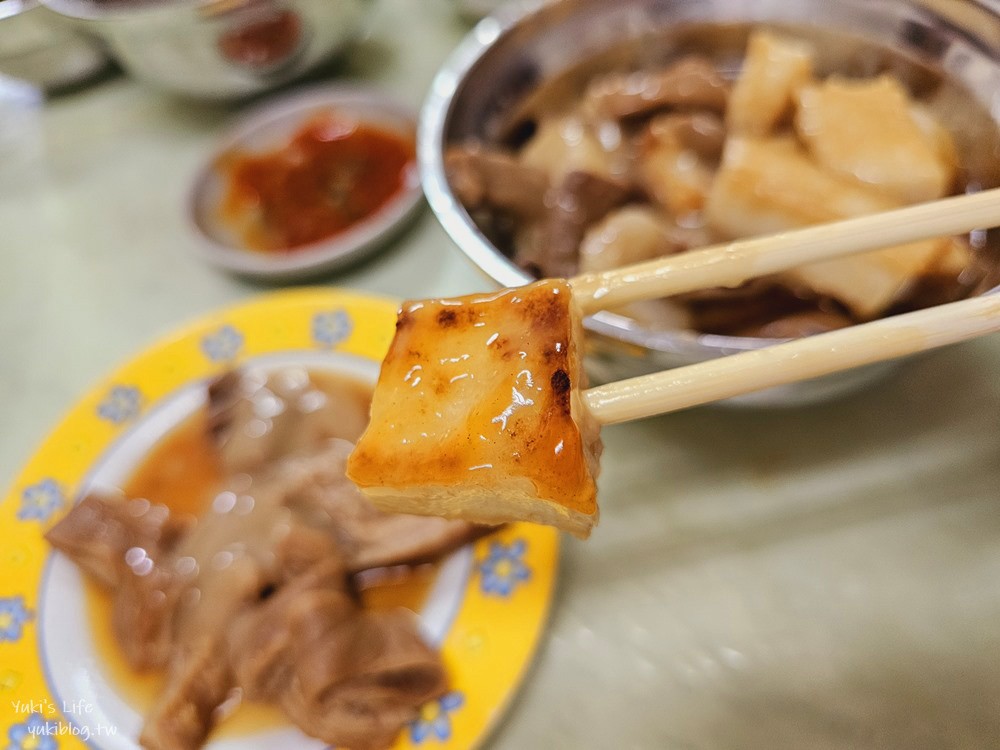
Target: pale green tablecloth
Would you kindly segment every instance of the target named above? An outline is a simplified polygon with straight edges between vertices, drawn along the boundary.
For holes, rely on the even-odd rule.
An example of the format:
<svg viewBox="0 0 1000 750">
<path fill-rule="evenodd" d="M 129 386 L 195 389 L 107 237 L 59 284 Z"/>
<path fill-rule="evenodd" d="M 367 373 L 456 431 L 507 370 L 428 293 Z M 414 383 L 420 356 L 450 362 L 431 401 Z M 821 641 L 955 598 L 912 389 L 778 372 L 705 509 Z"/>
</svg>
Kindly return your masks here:
<svg viewBox="0 0 1000 750">
<path fill-rule="evenodd" d="M 704 748 L 708 749 L 943 748 L 1000 747 L 1000 339 L 994 337 L 924 358 L 894 380 L 846 400 L 816 408 L 762 413 L 705 409 L 606 430 L 601 524 L 589 543 L 567 540 L 553 622 L 536 665 L 490 746 L 497 748 Z M 99 377 L 162 334 L 201 313 L 257 293 L 261 288 L 212 271 L 194 256 L 182 206 L 193 174 L 233 110 L 177 100 L 117 77 L 32 110 L 5 94 L 0 129 L 0 479 L 6 484 L 63 411 Z M 352 57 L 345 77 L 365 79 L 417 107 L 437 67 L 465 30 L 446 1 L 383 0 L 369 38 Z M 487 288 L 428 213 L 385 254 L 327 282 L 399 296 L 447 295 Z"/>
</svg>

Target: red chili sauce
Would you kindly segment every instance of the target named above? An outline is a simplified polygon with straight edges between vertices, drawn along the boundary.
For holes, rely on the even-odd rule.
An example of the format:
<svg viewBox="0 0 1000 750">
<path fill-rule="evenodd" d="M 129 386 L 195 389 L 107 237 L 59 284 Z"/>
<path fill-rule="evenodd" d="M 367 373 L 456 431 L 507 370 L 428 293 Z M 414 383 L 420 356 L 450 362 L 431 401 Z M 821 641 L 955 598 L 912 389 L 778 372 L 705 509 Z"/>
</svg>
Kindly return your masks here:
<svg viewBox="0 0 1000 750">
<path fill-rule="evenodd" d="M 226 177 L 226 187 L 220 208 L 221 218 L 234 230 L 244 246 L 252 250 L 286 252 L 344 232 L 377 211 L 403 189 L 415 162 L 414 138 L 367 125 L 326 115 L 307 122 L 287 145 L 270 152 L 257 153 L 235 152 L 222 158 L 219 165 Z"/>
</svg>

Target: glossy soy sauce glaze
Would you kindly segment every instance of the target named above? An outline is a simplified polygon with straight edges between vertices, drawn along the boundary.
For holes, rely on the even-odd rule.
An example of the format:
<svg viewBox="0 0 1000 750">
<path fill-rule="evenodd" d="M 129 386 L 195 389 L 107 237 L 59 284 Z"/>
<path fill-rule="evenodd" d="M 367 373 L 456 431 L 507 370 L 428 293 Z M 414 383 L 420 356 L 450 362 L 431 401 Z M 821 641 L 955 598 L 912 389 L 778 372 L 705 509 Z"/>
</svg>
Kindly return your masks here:
<svg viewBox="0 0 1000 750">
<path fill-rule="evenodd" d="M 527 493 L 579 513 L 594 515 L 600 443 L 597 427 L 574 403 L 585 384 L 580 364 L 578 318 L 567 282 L 550 279 L 523 287 L 485 294 L 404 303 L 399 314 L 396 333 L 383 364 L 372 408 L 372 422 L 352 456 L 347 474 L 363 488 L 386 494 L 420 488 L 422 492 L 446 496 L 454 492 Z M 489 517 L 492 508 L 485 508 L 478 520 L 491 523 L 507 522 L 507 517 Z"/>
<path fill-rule="evenodd" d="M 225 190 L 219 209 L 220 219 L 231 228 L 245 248 L 263 252 L 286 253 L 345 233 L 379 211 L 406 187 L 415 163 L 415 138 L 331 113 L 317 116 L 305 123 L 284 146 L 265 152 L 230 152 L 220 159 L 218 166 L 225 179 Z"/>
</svg>

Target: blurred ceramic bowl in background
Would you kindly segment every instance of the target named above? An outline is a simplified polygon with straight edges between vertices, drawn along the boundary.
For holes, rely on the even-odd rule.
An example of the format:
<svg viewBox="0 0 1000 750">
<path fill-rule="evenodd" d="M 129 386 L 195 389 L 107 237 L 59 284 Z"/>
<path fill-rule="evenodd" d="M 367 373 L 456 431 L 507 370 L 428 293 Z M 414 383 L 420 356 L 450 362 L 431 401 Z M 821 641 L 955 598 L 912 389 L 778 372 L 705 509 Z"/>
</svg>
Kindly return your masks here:
<svg viewBox="0 0 1000 750">
<path fill-rule="evenodd" d="M 156 86 L 191 97 L 206 99 L 235 99 L 259 93 L 299 77 L 343 49 L 360 32 L 372 0 L 41 0 L 49 9 L 75 21 L 82 28 L 99 36 L 129 73 Z"/>
<path fill-rule="evenodd" d="M 0 74 L 25 81 L 45 90 L 52 90 L 82 82 L 104 69 L 108 62 L 108 57 L 98 42 L 78 32 L 66 21 L 39 4 L 38 0 L 1 0 L 0 5 Z"/>
<path fill-rule="evenodd" d="M 516 2 L 507 4 L 475 27 L 438 73 L 422 111 L 418 147 L 424 189 L 433 211 L 461 250 L 493 280 L 504 286 L 519 286 L 533 278 L 511 260 L 509 247 L 498 247 L 474 220 L 453 192 L 446 175 L 444 153 L 449 145 L 472 142 L 503 146 L 508 143 L 509 116 L 546 82 L 603 72 L 610 60 L 618 71 L 662 63 L 691 52 L 707 56 L 724 72 L 738 70 L 749 33 L 760 25 L 779 29 L 813 44 L 821 70 L 867 75 L 888 69 L 905 81 L 933 81 L 948 102 L 946 127 L 955 135 L 970 188 L 997 185 L 1000 111 L 993 102 L 1000 83 L 1000 16 L 980 2 L 950 4 L 899 0 L 770 0 L 751 4 L 730 0 L 617 0 L 566 0 L 551 2 Z M 772 345 L 774 340 L 644 326 L 625 316 L 603 311 L 585 322 L 594 339 L 594 374 L 601 380 L 615 380 Z M 744 405 L 790 405 L 826 399 L 861 387 L 900 366 L 896 362 L 874 365 L 833 376 L 773 389 L 732 401 Z M 996 233 L 990 233 L 989 243 L 996 245 Z"/>
</svg>

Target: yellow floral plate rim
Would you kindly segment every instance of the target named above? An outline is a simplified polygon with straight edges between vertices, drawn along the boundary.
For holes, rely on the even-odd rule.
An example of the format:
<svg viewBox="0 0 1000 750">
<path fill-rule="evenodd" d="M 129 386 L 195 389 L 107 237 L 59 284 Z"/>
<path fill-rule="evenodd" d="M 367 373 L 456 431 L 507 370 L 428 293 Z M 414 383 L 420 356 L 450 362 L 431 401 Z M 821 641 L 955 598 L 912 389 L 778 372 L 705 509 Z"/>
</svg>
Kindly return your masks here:
<svg viewBox="0 0 1000 750">
<path fill-rule="evenodd" d="M 193 381 L 207 379 L 238 363 L 273 354 L 335 352 L 380 362 L 391 340 L 398 303 L 385 298 L 341 289 L 303 289 L 270 294 L 204 316 L 164 338 L 121 366 L 78 401 L 26 464 L 0 505 L 0 622 L 0 738 L 9 748 L 86 748 L 73 713 L 86 708 L 53 694 L 42 665 L 38 606 L 43 574 L 51 552 L 41 536 L 67 510 L 91 467 L 156 403 Z M 559 539 L 555 529 L 518 523 L 473 544 L 473 563 L 458 610 L 440 646 L 450 674 L 451 692 L 422 711 L 421 717 L 403 732 L 394 747 L 469 750 L 482 744 L 502 717 L 530 665 L 547 622 L 557 576 Z"/>
</svg>

